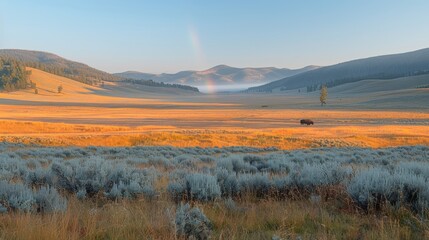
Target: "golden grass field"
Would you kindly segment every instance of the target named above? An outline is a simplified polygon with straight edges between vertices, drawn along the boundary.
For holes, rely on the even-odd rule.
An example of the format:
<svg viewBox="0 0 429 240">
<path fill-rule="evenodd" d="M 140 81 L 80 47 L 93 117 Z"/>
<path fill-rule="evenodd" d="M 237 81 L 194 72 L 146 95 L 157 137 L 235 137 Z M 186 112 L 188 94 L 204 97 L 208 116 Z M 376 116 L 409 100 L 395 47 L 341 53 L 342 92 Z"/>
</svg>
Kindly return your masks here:
<svg viewBox="0 0 429 240">
<path fill-rule="evenodd" d="M 86 146 L 91 145 L 108 146 L 155 145 L 168 145 L 181 147 L 196 146 L 205 147 L 243 145 L 259 147 L 275 146 L 284 149 L 342 146 L 386 147 L 391 146 L 429 144 L 429 112 L 424 110 L 402 109 L 363 109 L 351 106 L 346 108 L 290 108 L 291 103 L 297 106 L 303 101 L 303 107 L 311 96 L 304 99 L 296 97 L 248 95 L 233 95 L 215 96 L 197 95 L 193 96 L 159 95 L 142 91 L 136 91 L 132 87 L 120 86 L 116 83 L 106 83 L 106 88 L 87 85 L 32 68 L 31 80 L 37 84 L 40 93 L 35 95 L 33 89 L 11 93 L 0 93 L 0 140 L 62 146 Z M 301 126 L 298 121 L 303 118 L 309 118 L 314 120 L 316 124 L 312 126 Z M 62 93 L 55 93 L 57 85 L 62 85 L 64 89 Z M 261 108 L 264 103 L 268 108 Z"/>
<path fill-rule="evenodd" d="M 194 109 L 120 108 L 76 106 L 24 106 L 0 105 L 0 138 L 5 141 L 35 143 L 46 145 L 65 146 L 69 145 L 82 146 L 94 145 L 103 146 L 160 145 L 168 145 L 181 147 L 198 146 L 204 147 L 244 145 L 259 147 L 275 146 L 284 149 L 291 149 L 311 147 L 348 146 L 381 147 L 408 145 L 429 144 L 429 125 L 424 125 L 429 119 L 429 113 L 381 111 L 300 110 L 280 109 L 267 110 L 231 109 L 208 109 L 204 110 Z M 317 123 L 312 126 L 300 126 L 299 119 L 309 116 Z"/>
<path fill-rule="evenodd" d="M 349 126 L 327 127 L 302 127 L 267 129 L 226 128 L 190 129 L 185 130 L 170 126 L 143 126 L 137 127 L 92 125 L 11 121 L 0 121 L 0 141 L 30 143 L 48 146 L 132 146 L 136 145 L 190 147 L 198 146 L 203 147 L 241 146 L 264 147 L 274 146 L 283 149 L 295 149 L 313 147 L 345 147 L 354 146 L 375 148 L 408 145 L 429 145 L 429 126 L 401 126 L 395 125 L 373 126 Z"/>
</svg>

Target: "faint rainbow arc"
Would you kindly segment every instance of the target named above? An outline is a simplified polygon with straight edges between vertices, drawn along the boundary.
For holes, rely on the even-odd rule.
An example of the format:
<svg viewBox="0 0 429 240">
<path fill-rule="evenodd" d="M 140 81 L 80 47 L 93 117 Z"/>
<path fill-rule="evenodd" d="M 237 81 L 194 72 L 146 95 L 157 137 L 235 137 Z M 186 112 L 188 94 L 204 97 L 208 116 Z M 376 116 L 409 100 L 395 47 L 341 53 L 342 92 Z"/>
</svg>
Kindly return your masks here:
<svg viewBox="0 0 429 240">
<path fill-rule="evenodd" d="M 192 49 L 193 49 L 195 60 L 198 66 L 199 65 L 205 66 L 206 64 L 206 59 L 201 42 L 200 37 L 197 30 L 193 25 L 189 25 L 188 28 L 188 33 Z M 216 92 L 215 91 L 215 85 L 212 79 L 205 79 L 205 83 L 207 90 L 207 92 L 212 93 Z"/>
</svg>

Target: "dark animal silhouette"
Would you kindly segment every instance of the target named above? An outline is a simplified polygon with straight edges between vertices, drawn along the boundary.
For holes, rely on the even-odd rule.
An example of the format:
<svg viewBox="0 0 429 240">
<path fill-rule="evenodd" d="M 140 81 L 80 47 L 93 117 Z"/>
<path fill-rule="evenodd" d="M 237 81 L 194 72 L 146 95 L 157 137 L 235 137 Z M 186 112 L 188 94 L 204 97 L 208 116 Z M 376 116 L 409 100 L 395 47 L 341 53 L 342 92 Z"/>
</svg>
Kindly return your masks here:
<svg viewBox="0 0 429 240">
<path fill-rule="evenodd" d="M 301 120 L 300 121 L 301 125 L 307 124 L 308 125 L 314 125 L 314 122 L 312 120 L 308 119 L 303 119 Z"/>
</svg>

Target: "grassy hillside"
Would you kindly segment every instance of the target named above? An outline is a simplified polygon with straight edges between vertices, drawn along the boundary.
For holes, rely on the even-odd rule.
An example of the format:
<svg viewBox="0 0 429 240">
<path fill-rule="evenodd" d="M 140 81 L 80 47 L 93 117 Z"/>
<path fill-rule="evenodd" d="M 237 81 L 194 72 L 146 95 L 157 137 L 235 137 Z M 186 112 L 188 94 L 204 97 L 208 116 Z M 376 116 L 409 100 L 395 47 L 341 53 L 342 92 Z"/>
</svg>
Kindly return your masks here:
<svg viewBox="0 0 429 240">
<path fill-rule="evenodd" d="M 127 81 L 106 82 L 97 86 L 93 86 L 64 77 L 60 76 L 37 69 L 27 67 L 26 71 L 30 73 L 27 81 L 32 83 L 33 87 L 11 92 L 0 92 L 0 99 L 6 102 L 12 101 L 25 102 L 32 101 L 34 105 L 37 102 L 48 102 L 51 104 L 60 104 L 70 102 L 83 104 L 96 103 L 96 104 L 103 103 L 128 104 L 154 102 L 153 98 L 182 95 L 186 96 L 199 94 L 197 90 L 191 89 L 190 90 L 171 85 L 154 86 L 141 84 L 133 84 Z M 62 90 L 59 94 L 58 87 L 62 86 Z"/>
<path fill-rule="evenodd" d="M 331 88 L 329 92 L 342 93 L 347 93 L 356 94 L 377 92 L 388 91 L 395 91 L 409 89 L 415 89 L 429 84 L 429 73 L 424 75 L 413 76 L 391 79 L 374 79 L 364 80 L 360 81 L 341 85 Z"/>
<path fill-rule="evenodd" d="M 36 68 L 41 70 L 88 84 L 95 84 L 104 81 L 116 81 L 122 78 L 96 69 L 84 64 L 68 60 L 53 54 L 44 52 L 12 49 L 0 49 L 0 58 L 6 58 L 13 59 L 20 62 L 26 66 Z"/>
<path fill-rule="evenodd" d="M 42 71 L 38 69 L 30 68 L 26 69 L 32 72 L 29 76 L 29 80 L 34 83 L 37 89 L 39 95 L 58 95 L 58 86 L 63 86 L 62 94 L 66 94 L 68 95 L 75 94 L 79 94 L 90 93 L 97 88 L 88 85 L 68 78 L 52 74 Z"/>
<path fill-rule="evenodd" d="M 26 88 L 28 86 L 35 87 L 31 83 L 35 83 L 40 94 L 49 95 L 56 94 L 58 86 L 63 86 L 66 93 L 82 93 L 88 91 L 88 85 L 99 86 L 108 88 L 110 84 L 105 82 L 117 82 L 113 88 L 113 92 L 107 95 L 113 95 L 118 94 L 121 96 L 136 95 L 134 87 L 121 88 L 119 85 L 127 85 L 131 82 L 122 78 L 90 67 L 81 63 L 70 61 L 53 54 L 42 52 L 22 50 L 10 50 L 4 49 L 0 51 L 0 59 L 7 59 L 8 62 L 7 69 L 3 69 L 3 64 L 0 65 L 1 74 L 0 75 L 0 89 L 7 87 L 8 91 Z M 168 94 L 186 94 L 186 92 L 198 92 L 197 88 L 184 85 L 172 84 L 163 84 L 150 81 L 136 81 L 130 80 L 139 85 L 137 95 L 141 95 L 146 92 Z M 28 78 L 25 71 L 20 68 L 25 69 L 24 66 L 31 70 L 33 75 Z M 12 69 L 9 62 L 15 63 Z M 26 76 L 20 76 L 21 72 Z M 18 69 L 16 71 L 9 71 L 12 70 Z M 118 82 L 124 81 L 122 84 Z"/>
<path fill-rule="evenodd" d="M 276 81 L 257 87 L 249 88 L 248 92 L 269 92 L 279 88 L 288 89 L 288 90 L 323 84 L 330 86 L 339 85 L 346 83 L 354 82 L 366 79 L 391 79 L 409 76 L 425 74 L 429 73 L 429 48 L 400 54 L 395 54 L 368 58 L 364 59 L 355 60 L 321 68 L 310 71 Z"/>
</svg>

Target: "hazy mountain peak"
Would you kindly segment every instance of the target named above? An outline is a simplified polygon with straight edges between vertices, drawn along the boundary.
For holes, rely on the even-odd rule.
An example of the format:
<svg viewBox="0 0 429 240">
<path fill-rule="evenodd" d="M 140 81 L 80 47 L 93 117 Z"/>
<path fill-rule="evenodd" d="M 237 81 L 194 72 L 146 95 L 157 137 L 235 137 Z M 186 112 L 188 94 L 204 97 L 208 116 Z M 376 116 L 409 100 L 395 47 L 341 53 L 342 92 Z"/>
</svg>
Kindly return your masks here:
<svg viewBox="0 0 429 240">
<path fill-rule="evenodd" d="M 234 68 L 224 64 L 219 64 L 221 65 L 217 65 L 207 70 L 218 70 L 228 68 Z"/>
<path fill-rule="evenodd" d="M 245 68 L 239 68 L 233 67 L 223 64 L 201 71 L 183 71 L 173 74 L 156 74 L 132 72 L 128 71 L 129 72 L 117 73 L 116 75 L 126 78 L 139 79 L 151 79 L 155 81 L 173 83 L 187 84 L 196 86 L 205 85 L 209 82 L 216 85 L 247 84 L 261 84 L 280 79 L 285 77 L 290 76 L 316 68 L 308 66 L 308 67 L 300 69 L 291 69 L 285 68 L 265 67 L 253 68 L 249 67 Z"/>
</svg>

